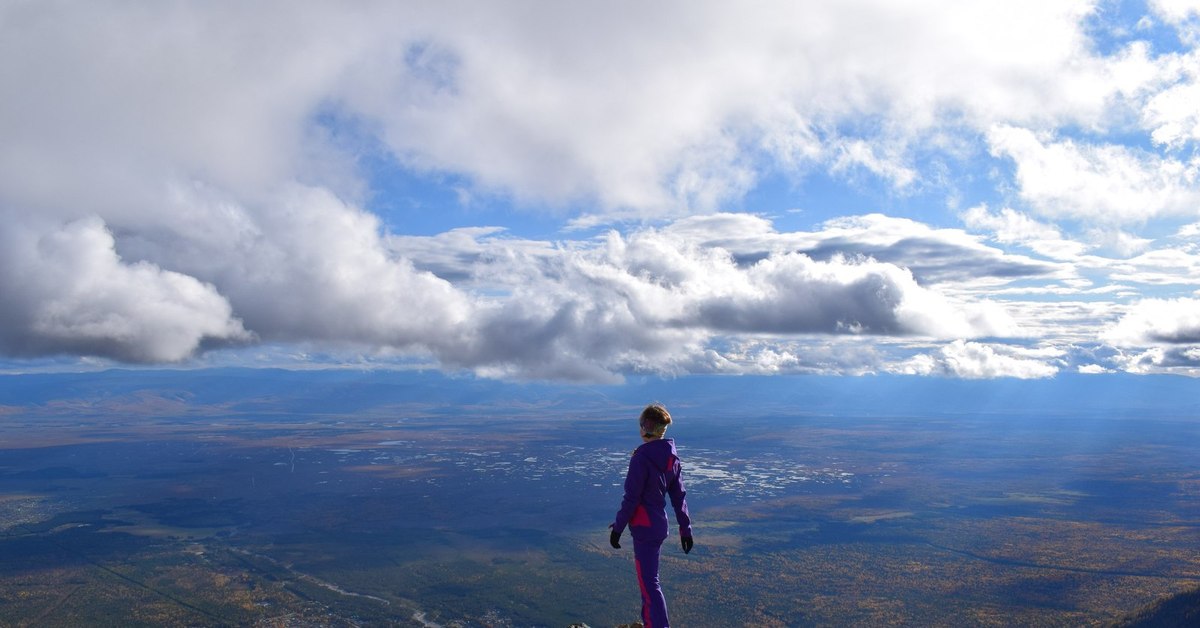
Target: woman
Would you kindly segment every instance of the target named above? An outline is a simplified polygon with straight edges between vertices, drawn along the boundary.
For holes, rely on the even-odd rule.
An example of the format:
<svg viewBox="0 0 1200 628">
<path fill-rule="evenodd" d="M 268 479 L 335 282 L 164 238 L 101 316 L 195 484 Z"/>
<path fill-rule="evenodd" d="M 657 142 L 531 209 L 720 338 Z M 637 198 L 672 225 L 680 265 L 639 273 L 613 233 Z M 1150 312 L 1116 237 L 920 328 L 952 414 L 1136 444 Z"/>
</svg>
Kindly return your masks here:
<svg viewBox="0 0 1200 628">
<path fill-rule="evenodd" d="M 682 549 L 687 554 L 693 547 L 692 530 L 681 475 L 681 467 L 673 440 L 663 438 L 667 427 L 673 420 L 663 405 L 651 404 L 642 411 L 639 422 L 643 444 L 634 451 L 625 480 L 623 502 L 611 527 L 610 544 L 615 548 L 620 548 L 619 539 L 627 524 L 634 540 L 635 566 L 642 598 L 642 614 L 645 628 L 669 628 L 666 604 L 659 582 L 659 558 L 661 545 L 668 535 L 668 523 L 665 498 L 669 494 L 679 527 Z"/>
</svg>

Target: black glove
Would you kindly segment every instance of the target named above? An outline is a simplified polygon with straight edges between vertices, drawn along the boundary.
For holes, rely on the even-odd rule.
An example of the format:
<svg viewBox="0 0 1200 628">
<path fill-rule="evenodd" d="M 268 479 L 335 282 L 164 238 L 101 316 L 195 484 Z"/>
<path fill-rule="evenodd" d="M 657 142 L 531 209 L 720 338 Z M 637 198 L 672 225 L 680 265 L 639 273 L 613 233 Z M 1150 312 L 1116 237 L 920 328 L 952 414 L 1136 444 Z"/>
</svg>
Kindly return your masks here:
<svg viewBox="0 0 1200 628">
<path fill-rule="evenodd" d="M 681 537 L 681 542 L 682 548 L 685 554 L 689 553 L 693 547 L 694 544 L 693 539 L 690 535 Z"/>
<path fill-rule="evenodd" d="M 610 545 L 614 548 L 618 549 L 621 548 L 619 541 L 621 533 L 616 530 L 613 525 L 610 524 Z"/>
</svg>

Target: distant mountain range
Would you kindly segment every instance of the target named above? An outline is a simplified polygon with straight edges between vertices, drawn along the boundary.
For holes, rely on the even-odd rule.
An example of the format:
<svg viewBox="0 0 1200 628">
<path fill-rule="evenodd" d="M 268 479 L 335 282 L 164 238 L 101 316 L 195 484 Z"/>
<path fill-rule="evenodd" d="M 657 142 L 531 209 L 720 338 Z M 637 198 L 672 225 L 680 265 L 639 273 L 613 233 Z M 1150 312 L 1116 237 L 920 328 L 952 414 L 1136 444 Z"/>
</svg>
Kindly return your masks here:
<svg viewBox="0 0 1200 628">
<path fill-rule="evenodd" d="M 620 385 L 585 385 L 533 382 L 506 382 L 425 371 L 298 370 L 225 368 L 197 370 L 150 370 L 116 369 L 97 372 L 0 375 L 0 405 L 47 412 L 55 410 L 86 413 L 89 406 L 103 412 L 114 404 L 157 405 L 159 413 L 174 404 L 181 412 L 229 414 L 255 413 L 356 414 L 411 412 L 442 415 L 481 412 L 511 414 L 561 412 L 574 416 L 607 415 L 657 401 L 689 416 L 964 416 L 1014 415 L 1047 417 L 1192 418 L 1200 415 L 1200 380 L 1174 376 L 1096 375 L 1062 375 L 1048 380 L 971 380 L 889 375 L 850 377 L 802 376 L 692 376 L 670 379 L 639 377 Z"/>
</svg>

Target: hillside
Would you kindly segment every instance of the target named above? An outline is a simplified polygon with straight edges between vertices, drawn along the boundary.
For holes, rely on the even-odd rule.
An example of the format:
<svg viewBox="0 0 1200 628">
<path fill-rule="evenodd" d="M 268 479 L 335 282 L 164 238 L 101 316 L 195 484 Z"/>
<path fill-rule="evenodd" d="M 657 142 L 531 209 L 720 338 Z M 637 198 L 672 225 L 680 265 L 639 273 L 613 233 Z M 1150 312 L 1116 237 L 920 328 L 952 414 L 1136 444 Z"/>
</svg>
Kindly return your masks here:
<svg viewBox="0 0 1200 628">
<path fill-rule="evenodd" d="M 1155 601 L 1129 616 L 1113 624 L 1114 628 L 1156 628 L 1200 626 L 1200 585 L 1187 591 Z"/>
</svg>

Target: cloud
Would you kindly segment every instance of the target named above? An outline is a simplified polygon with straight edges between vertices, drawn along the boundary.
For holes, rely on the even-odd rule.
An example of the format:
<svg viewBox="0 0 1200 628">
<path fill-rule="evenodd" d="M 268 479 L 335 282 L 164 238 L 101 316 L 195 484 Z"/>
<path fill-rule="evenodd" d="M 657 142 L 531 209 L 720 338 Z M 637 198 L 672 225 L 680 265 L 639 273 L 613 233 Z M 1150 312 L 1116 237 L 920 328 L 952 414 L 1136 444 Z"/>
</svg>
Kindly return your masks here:
<svg viewBox="0 0 1200 628">
<path fill-rule="evenodd" d="M 978 205 L 961 213 L 960 217 L 969 229 L 992 232 L 997 242 L 1025 245 L 1042 256 L 1058 260 L 1074 260 L 1087 251 L 1087 246 L 1082 243 L 1065 238 L 1056 226 L 1039 222 L 1018 211 L 1006 207 L 995 213 L 989 212 L 986 205 Z"/>
<path fill-rule="evenodd" d="M 1163 215 L 1194 215 L 1200 204 L 1200 169 L 1195 165 L 1115 145 L 1095 145 L 1077 144 L 1070 139 L 1048 144 L 1026 128 L 994 127 L 988 135 L 988 141 L 995 155 L 1008 157 L 1016 163 L 1016 174 L 1021 194 L 1041 215 L 1088 220 L 1108 225 L 1139 222 Z"/>
<path fill-rule="evenodd" d="M 277 183 L 300 178 L 340 186 L 348 163 L 316 122 L 347 66 L 385 34 L 365 14 L 284 3 L 250 5 L 143 5 L 103 2 L 81 7 L 53 1 L 7 6 L 0 28 L 0 55 L 8 88 L 0 108 L 0 132 L 6 139 L 0 150 L 0 198 L 5 206 L 75 218 L 92 212 L 107 218 L 150 214 L 171 179 L 197 180 L 238 194 L 253 195 Z"/>
<path fill-rule="evenodd" d="M 1067 265 L 1014 255 L 981 243 L 979 238 L 957 229 L 937 229 L 914 220 L 881 215 L 851 216 L 826 221 L 815 231 L 777 231 L 771 220 L 753 214 L 718 213 L 673 220 L 654 230 L 632 231 L 630 237 L 655 232 L 662 241 L 667 259 L 674 259 L 676 250 L 704 250 L 731 257 L 736 266 L 745 271 L 761 261 L 791 253 L 819 262 L 838 260 L 841 264 L 872 261 L 909 272 L 919 285 L 932 287 L 987 281 L 1000 282 L 1042 278 L 1070 278 L 1071 269 Z M 458 280 L 478 276 L 480 269 L 494 268 L 492 261 L 524 257 L 523 263 L 534 264 L 555 253 L 552 244 L 499 236 L 493 227 L 473 230 L 460 229 L 436 236 L 392 237 L 393 242 L 403 242 L 417 267 L 435 270 L 441 276 Z M 641 263 L 664 269 L 665 261 L 654 261 L 654 254 L 647 254 Z M 503 281 L 503 276 L 517 271 L 491 272 L 488 280 Z"/>
<path fill-rule="evenodd" d="M 910 4 L 862 0 L 848 3 L 767 3 L 735 7 L 719 3 L 664 3 L 641 8 L 635 22 L 605 3 L 575 3 L 516 10 L 501 6 L 470 6 L 470 20 L 455 2 L 427 6 L 369 3 L 356 12 L 310 2 L 222 6 L 28 3 L 7 9 L 0 46 L 6 66 L 7 98 L 0 105 L 0 195 L 17 206 L 64 212 L 147 212 L 168 178 L 196 179 L 244 197 L 287 181 L 323 186 L 352 201 L 362 189 L 354 168 L 354 155 L 381 148 L 414 173 L 453 173 L 472 191 L 496 192 L 528 203 L 587 208 L 596 216 L 675 216 L 718 209 L 741 196 L 766 174 L 864 168 L 903 189 L 922 179 L 911 147 L 933 136 L 942 144 L 993 125 L 1095 124 L 1124 102 L 1116 94 L 1133 94 L 1157 84 L 1159 67 L 1133 52 L 1098 58 L 1083 24 L 1096 8 L 1089 2 L 934 2 Z M 1147 115 L 1181 124 L 1169 103 L 1187 100 L 1167 94 Z"/>
<path fill-rule="evenodd" d="M 818 231 L 779 234 L 760 244 L 760 250 L 769 245 L 775 248 L 786 247 L 820 260 L 841 256 L 846 257 L 861 256 L 896 265 L 910 270 L 918 281 L 924 284 L 954 283 L 994 279 L 1004 281 L 1027 277 L 1049 277 L 1066 272 L 1067 268 L 1058 264 L 1007 253 L 982 244 L 978 238 L 956 229 L 938 229 L 910 219 L 874 214 L 859 216 L 847 216 L 826 221 Z"/>
<path fill-rule="evenodd" d="M 918 178 L 918 173 L 912 168 L 905 164 L 902 155 L 892 154 L 881 157 L 871 145 L 862 140 L 853 140 L 842 143 L 838 151 L 838 155 L 834 160 L 831 168 L 832 172 L 841 172 L 856 167 L 861 167 L 874 174 L 891 182 L 894 187 L 902 189 L 911 185 Z"/>
<path fill-rule="evenodd" d="M 481 302 L 467 342 L 436 348 L 435 355 L 447 363 L 494 373 L 580 378 L 610 377 L 628 372 L 756 372 L 826 368 L 815 365 L 808 354 L 799 359 L 784 346 L 798 336 L 828 337 L 891 336 L 950 338 L 1007 335 L 1018 328 L 998 304 L 962 302 L 919 285 L 909 272 L 894 265 L 866 259 L 833 258 L 822 262 L 795 252 L 775 252 L 748 264 L 726 250 L 704 241 L 708 231 L 687 220 L 683 225 L 623 233 L 612 232 L 595 245 L 553 249 L 485 230 L 428 238 L 405 237 L 412 251 L 436 251 L 431 265 L 417 252 L 415 265 L 435 267 L 461 285 L 487 285 L 492 291 Z M 724 220 L 754 234 L 756 220 L 728 215 Z M 753 346 L 762 335 L 776 338 L 756 349 L 727 349 L 733 346 Z M 857 362 L 850 370 L 869 368 Z"/>
<path fill-rule="evenodd" d="M 378 217 L 341 201 L 324 189 L 297 185 L 285 186 L 257 205 L 243 205 L 213 189 L 196 185 L 178 188 L 170 214 L 178 222 L 158 226 L 155 230 L 135 229 L 117 239 L 121 249 L 217 285 L 247 326 L 266 341 L 312 341 L 398 348 L 428 348 L 457 337 L 474 314 L 473 300 L 446 281 L 416 268 L 387 249 Z M 209 228 L 193 231 L 185 216 L 198 215 Z"/>
<path fill-rule="evenodd" d="M 728 340 L 758 335 L 906 336 L 949 338 L 1006 335 L 1017 331 L 1013 321 L 999 305 L 950 298 L 918 283 L 906 268 L 862 257 L 812 258 L 802 253 L 777 250 L 750 264 L 706 240 L 713 222 L 727 222 L 726 234 L 762 235 L 771 224 L 750 216 L 715 216 L 702 228 L 695 222 L 607 235 L 601 242 L 558 245 L 509 237 L 498 228 L 461 229 L 431 237 L 387 236 L 377 217 L 338 199 L 326 190 L 297 184 L 280 188 L 257 204 L 244 204 L 219 190 L 196 183 L 174 185 L 163 218 L 145 223 L 80 221 L 35 248 L 28 234 L 14 234 L 7 269 L 34 268 L 48 276 L 7 277 L 20 307 L 68 308 L 84 322 L 38 336 L 33 322 L 11 326 L 4 351 L 35 356 L 62 351 L 133 361 L 176 361 L 214 344 L 234 342 L 298 343 L 393 355 L 421 356 L 442 367 L 471 369 L 484 375 L 609 381 L 634 372 L 679 373 L 708 369 L 746 370 L 715 349 Z M 128 318 L 121 326 L 87 323 L 106 307 Z M 79 269 L 78 288 L 47 273 Z M 113 306 L 109 294 L 119 288 L 130 294 Z M 4 313 L 11 321 L 24 315 L 11 307 Z M 142 308 L 151 299 L 171 307 Z"/>
<path fill-rule="evenodd" d="M 996 214 L 989 213 L 986 205 L 980 205 L 964 211 L 961 216 L 967 226 L 974 229 L 988 230 L 994 232 L 997 240 L 1004 243 L 1058 240 L 1062 238 L 1058 229 L 1050 225 L 1040 223 L 1010 208 L 1003 208 Z"/>
<path fill-rule="evenodd" d="M 1088 252 L 1096 250 L 1105 251 L 1123 257 L 1130 257 L 1147 250 L 1155 243 L 1153 239 L 1139 237 L 1115 228 L 1089 228 L 1077 239 L 1068 238 L 1055 226 L 1037 221 L 1023 213 L 1006 207 L 995 213 L 989 212 L 986 205 L 978 205 L 961 213 L 960 217 L 969 229 L 993 232 L 996 242 L 1022 245 L 1044 257 L 1067 262 L 1094 263 L 1102 258 L 1093 256 L 1085 257 Z"/>
<path fill-rule="evenodd" d="M 1187 239 L 1194 239 L 1200 236 L 1200 222 L 1190 223 L 1179 228 L 1178 232 L 1175 235 L 1176 238 Z"/>
<path fill-rule="evenodd" d="M 1146 252 L 1126 260 L 1107 261 L 1103 264 L 1114 281 L 1131 282 L 1147 285 L 1200 285 L 1200 256 L 1191 247 L 1164 247 Z"/>
<path fill-rule="evenodd" d="M 704 345 L 709 336 L 705 331 L 655 326 L 632 310 L 628 302 L 604 291 L 584 289 L 572 296 L 546 289 L 522 290 L 494 309 L 483 312 L 467 342 L 440 346 L 436 355 L 445 366 L 471 369 L 486 376 L 612 382 L 620 381 L 627 373 L 679 374 L 688 371 L 687 365 L 705 353 Z"/>
<path fill-rule="evenodd" d="M 1077 371 L 1082 374 L 1098 374 L 1111 373 L 1112 370 L 1100 365 L 1094 364 L 1088 364 L 1084 365 L 1077 366 Z"/>
<path fill-rule="evenodd" d="M 347 111 L 380 124 L 389 149 L 414 168 L 464 172 L 483 187 L 555 204 L 584 200 L 604 212 L 662 216 L 713 209 L 745 192 L 764 172 L 857 164 L 904 187 L 916 177 L 904 145 L 948 116 L 980 123 L 1099 115 L 1112 88 L 1092 62 L 1080 20 L 1092 9 L 1085 3 L 934 3 L 910 5 L 871 1 L 846 3 L 772 3 L 733 7 L 717 3 L 662 4 L 641 8 L 637 22 L 622 19 L 608 4 L 539 6 L 535 19 L 521 11 L 472 7 L 473 20 L 462 20 L 452 6 L 420 15 L 422 41 L 398 43 L 350 70 L 340 102 Z M 843 133 L 863 118 L 882 120 L 875 130 L 848 137 Z"/>
<path fill-rule="evenodd" d="M 1194 43 L 1200 38 L 1200 5 L 1194 0 L 1151 0 L 1149 6 L 1156 15 L 1177 29 L 1181 39 Z"/>
<path fill-rule="evenodd" d="M 1185 75 L 1180 81 L 1154 94 L 1146 103 L 1142 111 L 1142 124 L 1151 130 L 1151 138 L 1155 143 L 1172 148 L 1182 148 L 1189 142 L 1200 140 L 1200 113 L 1193 103 L 1200 102 L 1200 70 L 1195 69 L 1200 65 L 1200 54 L 1194 53 L 1181 59 L 1180 72 Z"/>
<path fill-rule="evenodd" d="M 906 219 L 875 215 L 847 217 L 826 221 L 818 242 L 801 250 L 819 259 L 838 254 L 858 254 L 909 268 L 920 281 L 932 284 L 978 280 L 991 278 L 1008 279 L 1023 277 L 1050 276 L 1064 269 L 1060 266 L 1023 256 L 1010 254 L 982 245 L 974 238 L 958 230 L 937 229 Z"/>
<path fill-rule="evenodd" d="M 1078 288 L 1079 246 L 1032 216 L 1091 220 L 1131 254 L 1151 244 L 1116 229 L 1150 217 L 1186 215 L 1197 207 L 1196 164 L 1181 157 L 1195 138 L 1195 113 L 1184 106 L 1196 82 L 1188 54 L 1158 56 L 1136 43 L 1103 57 L 1084 26 L 1097 10 L 1093 2 L 897 2 L 858 0 L 846 3 L 659 3 L 639 8 L 637 20 L 610 4 L 363 4 L 357 12 L 312 1 L 238 4 L 21 2 L 0 8 L 0 138 L 0 242 L 5 242 L 0 350 L 9 355 L 75 354 L 131 361 L 179 361 L 213 346 L 259 342 L 392 356 L 499 376 L 612 379 L 631 372 L 819 369 L 865 371 L 884 358 L 864 349 L 842 365 L 834 348 L 809 360 L 798 338 L 957 340 L 1038 332 L 1068 336 L 1078 330 L 1036 322 L 1051 306 L 989 300 L 986 289 Z M 996 239 L 929 225 L 940 208 L 921 197 L 921 219 L 872 214 L 827 220 L 808 231 L 778 229 L 763 216 L 723 213 L 768 176 L 801 186 L 813 171 L 910 195 L 941 188 L 927 159 L 970 160 L 986 130 L 995 157 L 1012 160 L 1030 212 L 969 210 L 964 222 Z M 473 202 L 561 216 L 577 225 L 638 224 L 600 239 L 552 242 L 513 236 L 501 226 L 467 227 L 428 237 L 411 235 L 403 211 L 384 220 L 372 213 L 372 177 L 447 176 Z M 1093 260 L 1104 271 L 1146 282 L 1188 281 L 1193 250 L 1147 250 L 1123 265 Z M 1050 138 L 1026 129 L 1127 129 L 1140 123 L 1170 155 Z M 1158 14 L 1182 29 L 1194 13 L 1163 2 Z M 1037 255 L 1009 254 L 996 243 L 1025 245 Z M 1033 359 L 991 348 L 998 358 Z M 1056 179 L 1034 172 L 1048 164 Z M 400 169 L 380 174 L 376 162 Z"/>
<path fill-rule="evenodd" d="M 865 341 L 860 337 L 811 337 L 806 339 L 781 341 L 777 339 L 747 339 L 728 342 L 712 352 L 720 358 L 713 361 L 717 366 L 706 371 L 696 367 L 697 372 L 712 372 L 763 375 L 797 373 L 827 375 L 862 375 L 875 373 L 891 358 L 874 343 Z"/>
<path fill-rule="evenodd" d="M 863 0 L 844 3 L 664 3 L 641 7 L 636 21 L 606 3 L 477 6 L 451 2 L 424 6 L 369 2 L 357 12 L 312 2 L 229 5 L 24 3 L 6 10 L 0 52 L 8 63 L 0 123 L 5 193 L 23 206 L 63 197 L 113 199 L 109 209 L 167 176 L 194 178 L 242 194 L 287 180 L 330 186 L 341 195 L 353 188 L 353 156 L 363 145 L 382 147 L 413 172 L 455 172 L 472 188 L 561 207 L 579 203 L 616 215 L 680 215 L 738 198 L 766 173 L 859 165 L 903 187 L 919 177 L 907 146 L 947 122 L 972 127 L 1071 120 L 1086 124 L 1104 115 L 1114 91 L 1133 89 L 1110 79 L 1107 60 L 1095 57 L 1082 22 L 1094 9 L 1090 3 L 998 2 L 903 4 Z"/>
<path fill-rule="evenodd" d="M 113 237 L 99 218 L 89 218 L 62 224 L 35 221 L 20 225 L 11 224 L 0 233 L 0 293 L 5 294 L 5 305 L 0 311 L 0 350 L 11 355 L 34 356 L 68 353 L 107 357 L 130 362 L 176 362 L 188 357 L 205 344 L 244 343 L 253 339 L 233 315 L 231 305 L 209 284 L 146 262 L 125 263 L 115 252 Z"/>
<path fill-rule="evenodd" d="M 1114 225 L 1136 223 L 1164 215 L 1194 215 L 1200 203 L 1200 166 L 1116 145 L 1087 145 L 1068 140 L 1048 143 L 1030 130 L 1007 126 L 997 126 L 988 133 L 988 141 L 994 155 L 1011 158 L 1015 162 L 1020 193 L 1041 215 L 1089 220 L 1102 224 Z"/>
<path fill-rule="evenodd" d="M 587 21 L 565 20 L 572 41 L 586 42 L 571 50 L 554 50 L 558 62 L 526 75 L 528 61 L 548 54 L 507 46 L 502 63 L 518 94 L 538 94 L 532 103 L 510 103 L 502 123 L 536 118 L 537 122 L 504 135 L 559 139 L 547 152 L 522 186 L 505 186 L 499 179 L 518 175 L 507 170 L 492 178 L 502 187 L 530 190 L 545 187 L 543 177 L 554 183 L 553 197 L 587 197 L 610 209 L 639 208 L 644 215 L 715 209 L 714 201 L 736 197 L 763 174 L 778 170 L 802 173 L 817 167 L 843 174 L 862 168 L 904 189 L 921 180 L 911 145 L 929 134 L 952 134 L 966 126 L 968 135 L 994 124 L 1095 126 L 1122 114 L 1123 98 L 1136 96 L 1159 80 L 1161 70 L 1138 45 L 1107 58 L 1096 57 L 1083 23 L 1095 7 L 1089 3 L 970 3 L 920 3 L 855 2 L 837 4 L 759 5 L 734 9 L 718 4 L 690 4 L 686 20 L 665 4 L 642 14 L 643 25 L 633 27 L 596 16 Z M 479 119 L 474 107 L 495 102 L 486 95 L 450 103 L 468 113 L 449 118 L 449 125 Z M 621 90 L 576 92 L 580 76 L 601 84 L 618 71 Z M 532 48 L 543 44 L 539 35 L 500 20 L 497 29 L 514 28 Z M 487 143 L 497 130 L 490 125 L 469 136 Z M 463 66 L 496 62 L 467 53 Z M 392 117 L 391 122 L 409 128 L 412 123 Z M 487 37 L 470 48 L 482 52 Z M 478 149 L 472 145 L 456 149 L 459 154 Z M 587 23 L 586 31 L 575 32 L 572 26 Z M 604 43 L 619 39 L 617 51 Z M 574 192 L 561 187 L 577 181 Z M 518 38 L 504 33 L 505 44 Z"/>
<path fill-rule="evenodd" d="M 1104 330 L 1101 335 L 1102 339 L 1115 345 L 1127 347 L 1142 347 L 1159 344 L 1200 344 L 1200 300 L 1189 298 L 1173 299 L 1144 299 L 1131 306 L 1116 323 Z"/>
<path fill-rule="evenodd" d="M 923 354 L 915 356 L 895 369 L 899 373 L 922 375 L 945 375 L 969 379 L 1008 377 L 1023 379 L 1050 378 L 1058 372 L 1058 367 L 1047 363 L 1042 359 L 1023 357 L 1015 349 L 1001 345 L 993 345 L 957 340 L 930 354 Z"/>
<path fill-rule="evenodd" d="M 429 236 L 416 236 L 389 234 L 386 238 L 386 246 L 392 254 L 410 260 L 416 268 L 428 271 L 461 287 L 486 291 L 492 286 L 514 285 L 527 276 L 525 267 L 534 268 L 561 254 L 562 250 L 554 242 L 519 238 L 508 235 L 505 227 L 490 226 L 458 228 Z"/>
<path fill-rule="evenodd" d="M 460 244 L 468 254 L 447 267 L 445 257 L 452 254 L 445 239 L 430 239 L 442 245 L 436 255 L 448 275 L 487 275 L 493 286 L 510 276 L 509 286 L 537 286 L 569 277 L 576 285 L 564 287 L 564 294 L 583 285 L 600 284 L 609 292 L 625 296 L 649 324 L 694 327 L 734 333 L 821 333 L 916 334 L 943 337 L 968 337 L 1011 334 L 1016 330 L 1003 310 L 987 303 L 961 304 L 919 284 L 906 268 L 861 256 L 853 247 L 823 260 L 778 246 L 804 240 L 821 240 L 821 235 L 775 233 L 768 222 L 748 215 L 722 215 L 673 222 L 660 229 L 643 229 L 624 235 L 611 231 L 601 247 L 554 251 L 521 241 L 510 249 L 511 240 L 465 241 Z M 838 236 L 848 243 L 854 239 L 841 232 Z M 727 236 L 714 243 L 715 231 Z M 571 273 L 586 273 L 587 282 Z M 427 244 L 415 250 L 430 250 Z"/>
<path fill-rule="evenodd" d="M 1200 347 L 1196 346 L 1166 347 L 1149 347 L 1142 351 L 1121 355 L 1113 361 L 1121 369 L 1127 372 L 1137 374 L 1159 374 L 1166 373 L 1196 377 L 1200 377 Z"/>
<path fill-rule="evenodd" d="M 1157 15 L 1175 24 L 1181 23 L 1193 17 L 1200 17 L 1200 3 L 1195 0 L 1151 0 L 1150 6 Z"/>
<path fill-rule="evenodd" d="M 1107 249 L 1117 256 L 1124 257 L 1130 257 L 1146 251 L 1156 242 L 1152 239 L 1140 237 L 1119 229 L 1088 229 L 1084 236 L 1092 245 L 1098 248 Z"/>
<path fill-rule="evenodd" d="M 917 334 L 938 337 L 970 337 L 995 334 L 1012 327 L 1001 311 L 984 311 L 968 314 L 939 295 L 919 286 L 910 273 L 893 265 L 869 260 L 850 260 L 835 257 L 827 261 L 816 261 L 803 254 L 787 254 L 759 261 L 742 273 L 737 283 L 730 283 L 697 302 L 698 321 L 705 326 L 720 330 L 792 334 L 796 333 Z"/>
</svg>

